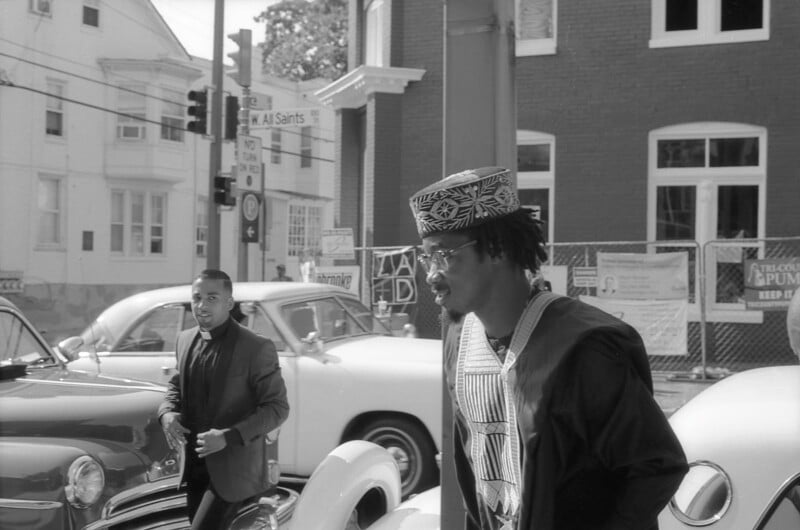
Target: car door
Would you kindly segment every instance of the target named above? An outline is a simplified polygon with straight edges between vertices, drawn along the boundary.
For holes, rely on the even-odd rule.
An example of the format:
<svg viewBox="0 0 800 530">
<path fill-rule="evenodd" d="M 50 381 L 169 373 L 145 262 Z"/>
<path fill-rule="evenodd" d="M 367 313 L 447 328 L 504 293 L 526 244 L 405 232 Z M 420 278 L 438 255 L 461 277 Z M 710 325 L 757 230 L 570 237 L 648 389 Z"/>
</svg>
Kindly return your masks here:
<svg viewBox="0 0 800 530">
<path fill-rule="evenodd" d="M 254 302 L 245 302 L 241 304 L 242 313 L 250 315 L 247 324 L 252 331 L 271 340 L 274 344 L 278 353 L 282 376 L 286 386 L 290 412 L 288 417 L 281 427 L 278 444 L 279 463 L 283 473 L 296 474 L 296 464 L 297 454 L 296 450 L 297 422 L 297 384 L 295 354 L 284 338 L 273 320 L 261 304 Z"/>
<path fill-rule="evenodd" d="M 194 325 L 194 321 L 187 304 L 175 303 L 158 306 L 149 310 L 139 318 L 122 334 L 109 351 L 98 352 L 98 370 L 104 375 L 136 379 L 166 384 L 176 371 L 175 346 L 177 335 L 181 330 Z M 75 368 L 86 369 L 83 365 L 85 360 L 81 359 L 74 364 Z"/>
<path fill-rule="evenodd" d="M 347 342 L 347 336 L 356 332 L 362 332 L 360 326 L 332 296 L 319 299 L 302 301 L 285 304 L 280 307 L 280 316 L 292 335 L 290 340 L 297 344 L 292 376 L 296 379 L 295 402 L 289 416 L 293 418 L 296 435 L 295 444 L 297 474 L 309 476 L 325 455 L 338 445 L 343 431 L 355 411 L 344 408 L 345 396 L 359 393 L 359 389 L 354 387 L 353 377 L 333 348 Z M 323 343 L 323 351 L 315 351 L 315 345 L 302 342 L 310 333 L 316 333 Z M 285 443 L 280 449 L 282 455 Z"/>
</svg>

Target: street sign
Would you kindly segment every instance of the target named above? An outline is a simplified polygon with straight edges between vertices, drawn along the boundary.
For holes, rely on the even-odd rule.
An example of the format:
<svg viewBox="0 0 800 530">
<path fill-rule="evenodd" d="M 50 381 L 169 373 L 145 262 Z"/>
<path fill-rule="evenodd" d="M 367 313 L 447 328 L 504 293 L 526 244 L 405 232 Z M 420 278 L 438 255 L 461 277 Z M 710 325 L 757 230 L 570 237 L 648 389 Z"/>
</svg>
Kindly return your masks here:
<svg viewBox="0 0 800 530">
<path fill-rule="evenodd" d="M 252 192 L 248 191 L 243 194 L 241 202 L 241 241 L 245 243 L 257 243 L 259 240 L 259 230 L 260 202 L 257 195 Z"/>
<path fill-rule="evenodd" d="M 296 109 L 256 110 L 250 110 L 249 115 L 249 127 L 251 130 L 256 129 L 279 128 L 311 126 L 319 126 L 320 122 L 320 110 L 316 108 L 298 108 Z"/>
<path fill-rule="evenodd" d="M 261 191 L 262 146 L 262 141 L 261 137 L 240 135 L 237 138 L 236 154 L 237 162 L 237 188 L 246 191 Z"/>
<path fill-rule="evenodd" d="M 272 101 L 270 96 L 264 94 L 254 93 L 250 93 L 252 94 L 246 98 L 248 98 L 247 103 L 250 104 L 246 106 L 250 109 L 256 109 L 263 110 L 268 109 L 271 105 Z"/>
</svg>

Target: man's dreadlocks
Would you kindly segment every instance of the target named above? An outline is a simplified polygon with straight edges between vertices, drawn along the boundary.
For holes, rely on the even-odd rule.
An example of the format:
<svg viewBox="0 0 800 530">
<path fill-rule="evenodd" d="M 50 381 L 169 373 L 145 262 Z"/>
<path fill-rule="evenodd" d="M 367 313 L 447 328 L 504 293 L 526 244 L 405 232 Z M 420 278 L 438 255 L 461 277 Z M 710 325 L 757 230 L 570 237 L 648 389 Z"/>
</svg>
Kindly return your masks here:
<svg viewBox="0 0 800 530">
<path fill-rule="evenodd" d="M 533 217 L 533 210 L 522 208 L 510 214 L 490 220 L 478 226 L 465 230 L 471 237 L 477 241 L 476 249 L 479 253 L 484 251 L 491 257 L 497 257 L 502 254 L 506 255 L 508 259 L 535 274 L 548 257 L 544 245 L 544 240 L 541 221 Z"/>
</svg>

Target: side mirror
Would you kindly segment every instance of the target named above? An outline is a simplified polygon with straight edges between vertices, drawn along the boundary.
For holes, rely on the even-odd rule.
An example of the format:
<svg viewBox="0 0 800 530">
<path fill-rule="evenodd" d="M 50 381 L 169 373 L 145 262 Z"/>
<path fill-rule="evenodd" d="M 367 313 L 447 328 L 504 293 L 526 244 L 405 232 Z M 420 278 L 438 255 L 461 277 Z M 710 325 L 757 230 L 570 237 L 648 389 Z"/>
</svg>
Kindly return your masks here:
<svg viewBox="0 0 800 530">
<path fill-rule="evenodd" d="M 86 345 L 80 336 L 73 336 L 59 342 L 57 346 L 60 352 L 66 356 L 70 362 L 77 359 L 87 357 L 91 359 L 99 365 L 100 360 L 94 345 Z"/>
<path fill-rule="evenodd" d="M 306 337 L 301 340 L 305 347 L 305 353 L 318 355 L 324 353 L 324 343 L 319 337 L 318 331 L 310 331 Z"/>
<path fill-rule="evenodd" d="M 80 349 L 84 344 L 83 339 L 79 336 L 73 336 L 60 341 L 57 345 L 59 351 L 67 357 L 71 361 L 76 359 L 79 357 Z"/>
<path fill-rule="evenodd" d="M 407 323 L 403 325 L 402 336 L 408 338 L 417 338 L 418 336 L 417 330 L 413 323 Z"/>
</svg>

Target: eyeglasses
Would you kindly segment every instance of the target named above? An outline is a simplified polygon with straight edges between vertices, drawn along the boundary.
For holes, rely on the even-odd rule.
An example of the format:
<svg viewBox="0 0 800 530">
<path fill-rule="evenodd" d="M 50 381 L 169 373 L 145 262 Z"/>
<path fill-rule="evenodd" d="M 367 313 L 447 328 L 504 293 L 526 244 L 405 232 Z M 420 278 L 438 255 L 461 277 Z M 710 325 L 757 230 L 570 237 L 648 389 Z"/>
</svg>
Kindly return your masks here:
<svg viewBox="0 0 800 530">
<path fill-rule="evenodd" d="M 430 273 L 434 264 L 439 272 L 447 272 L 449 268 L 449 260 L 455 253 L 463 249 L 476 244 L 477 240 L 470 240 L 460 245 L 450 249 L 438 249 L 428 254 L 421 252 L 417 255 L 417 260 L 422 266 L 426 273 Z"/>
</svg>

